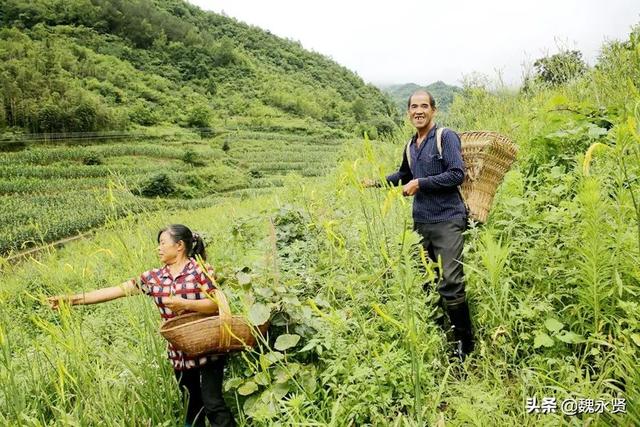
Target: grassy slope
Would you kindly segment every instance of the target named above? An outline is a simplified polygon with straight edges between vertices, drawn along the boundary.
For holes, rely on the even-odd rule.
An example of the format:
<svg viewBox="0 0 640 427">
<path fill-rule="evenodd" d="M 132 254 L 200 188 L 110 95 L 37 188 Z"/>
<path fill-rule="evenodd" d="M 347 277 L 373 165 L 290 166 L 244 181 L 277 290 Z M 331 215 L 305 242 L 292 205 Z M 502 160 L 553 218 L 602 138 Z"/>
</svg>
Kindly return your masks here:
<svg viewBox="0 0 640 427">
<path fill-rule="evenodd" d="M 234 358 L 226 379 L 229 401 L 243 425 L 271 425 L 275 419 L 288 426 L 307 421 L 323 424 L 421 425 L 443 421 L 457 425 L 559 425 L 571 422 L 560 414 L 528 415 L 523 407 L 526 397 L 587 397 L 612 402 L 621 378 L 628 382 L 628 410 L 637 412 L 638 376 L 631 368 L 629 337 L 638 320 L 632 304 L 623 302 L 638 288 L 637 257 L 631 250 L 634 235 L 614 222 L 608 239 L 619 242 L 606 259 L 590 258 L 589 247 L 610 244 L 582 218 L 592 215 L 615 219 L 617 210 L 593 199 L 587 182 L 577 170 L 562 176 L 563 185 L 579 185 L 578 195 L 563 202 L 561 194 L 535 194 L 523 202 L 522 183 L 524 163 L 507 176 L 489 226 L 469 233 L 467 280 L 478 337 L 478 350 L 463 367 L 448 363 L 446 339 L 431 318 L 436 314 L 435 295 L 422 293 L 421 285 L 433 270 L 419 262 L 417 236 L 410 231 L 410 205 L 397 190 L 364 190 L 355 185 L 359 177 L 390 170 L 401 153 L 399 144 L 349 146 L 350 158 L 333 175 L 310 184 L 289 179 L 281 193 L 244 201 L 224 203 L 206 210 L 144 216 L 112 225 L 93 239 L 71 245 L 38 261 L 4 269 L 2 293 L 2 376 L 7 407 L 0 411 L 9 420 L 22 419 L 25 424 L 52 421 L 121 424 L 133 419 L 138 423 L 175 425 L 180 413 L 180 405 L 155 327 L 158 320 L 151 303 L 141 297 L 53 314 L 37 301 L 44 295 L 117 283 L 156 263 L 153 253 L 155 230 L 166 222 L 185 222 L 209 237 L 210 258 L 225 279 L 223 284 L 238 312 L 250 312 L 254 301 L 275 309 L 268 347 Z M 600 305 L 594 305 L 589 288 L 608 285 L 611 268 L 617 268 L 622 279 L 618 292 L 599 294 Z M 605 425 L 632 423 L 632 415 L 583 415 L 581 421 Z M 297 346 L 283 352 L 274 350 L 275 337 L 284 332 L 302 336 Z M 248 267 L 253 278 L 250 292 L 235 279 L 235 272 Z M 276 223 L 277 243 L 271 240 L 269 217 Z M 540 334 L 549 334 L 551 344 L 538 345 Z M 31 326 L 12 329 L 10 321 Z M 606 319 L 599 328 L 593 316 Z M 567 254 L 577 254 L 578 265 Z M 589 276 L 591 262 L 598 268 Z M 165 395 L 164 400 L 143 397 Z M 19 362 L 29 356 L 29 365 Z"/>
</svg>

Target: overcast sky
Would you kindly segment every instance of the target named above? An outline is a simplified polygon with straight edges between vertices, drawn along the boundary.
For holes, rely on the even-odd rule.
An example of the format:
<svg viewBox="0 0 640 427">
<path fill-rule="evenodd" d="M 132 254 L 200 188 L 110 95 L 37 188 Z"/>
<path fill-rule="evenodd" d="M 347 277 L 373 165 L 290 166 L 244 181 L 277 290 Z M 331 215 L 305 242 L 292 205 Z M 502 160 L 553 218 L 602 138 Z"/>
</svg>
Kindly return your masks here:
<svg viewBox="0 0 640 427">
<path fill-rule="evenodd" d="M 617 39 L 626 40 L 632 26 L 640 22 L 640 0 L 540 0 L 536 1 L 498 0 L 441 0 L 437 2 L 426 0 L 356 1 L 340 0 L 307 1 L 299 0 L 187 0 L 206 10 L 224 13 L 246 23 L 266 29 L 279 36 L 300 41 L 305 48 L 324 54 L 357 73 L 366 81 L 376 84 L 407 83 L 427 84 L 438 80 L 459 85 L 464 76 L 477 71 L 495 80 L 499 72 L 508 85 L 520 84 L 525 63 L 531 64 L 536 58 L 558 52 L 558 46 L 582 51 L 587 62 L 594 64 L 603 41 Z"/>
</svg>

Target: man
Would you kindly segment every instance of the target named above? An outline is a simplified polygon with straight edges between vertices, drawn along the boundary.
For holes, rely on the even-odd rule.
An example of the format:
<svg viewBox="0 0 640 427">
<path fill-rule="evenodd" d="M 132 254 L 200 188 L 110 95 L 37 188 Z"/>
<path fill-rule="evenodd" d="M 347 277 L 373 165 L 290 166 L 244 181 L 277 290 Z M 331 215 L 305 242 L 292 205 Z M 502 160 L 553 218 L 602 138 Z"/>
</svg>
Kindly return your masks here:
<svg viewBox="0 0 640 427">
<path fill-rule="evenodd" d="M 462 254 L 467 217 L 466 207 L 457 187 L 463 183 L 465 168 L 461 153 L 461 141 L 455 132 L 445 129 L 442 135 L 442 154 L 438 152 L 436 141 L 436 125 L 434 121 L 436 110 L 435 102 L 431 94 L 423 90 L 413 92 L 408 101 L 408 115 L 416 131 L 403 155 L 402 163 L 398 171 L 386 177 L 387 183 L 394 185 L 403 184 L 403 196 L 414 196 L 413 209 L 414 229 L 422 236 L 422 243 L 430 258 L 436 262 L 441 257 L 442 269 L 437 289 L 441 297 L 441 303 L 449 317 L 457 343 L 454 354 L 462 360 L 474 349 L 474 342 L 470 316 L 465 294 Z M 372 180 L 365 180 L 365 186 L 377 186 Z M 411 157 L 411 163 L 407 157 L 407 152 Z"/>
</svg>

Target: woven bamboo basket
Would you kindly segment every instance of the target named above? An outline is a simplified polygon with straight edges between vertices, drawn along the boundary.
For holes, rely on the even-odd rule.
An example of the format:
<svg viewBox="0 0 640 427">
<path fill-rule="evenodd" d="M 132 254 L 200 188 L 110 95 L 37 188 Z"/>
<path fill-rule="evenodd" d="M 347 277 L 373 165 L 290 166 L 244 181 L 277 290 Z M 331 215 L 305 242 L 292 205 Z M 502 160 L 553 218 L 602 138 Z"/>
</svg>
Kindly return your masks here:
<svg viewBox="0 0 640 427">
<path fill-rule="evenodd" d="M 469 212 L 469 217 L 475 221 L 482 223 L 486 222 L 497 188 L 517 156 L 517 147 L 510 139 L 496 132 L 472 131 L 459 133 L 462 144 L 462 155 L 466 168 L 465 180 L 461 186 L 461 191 Z"/>
<path fill-rule="evenodd" d="M 265 334 L 268 327 L 268 322 L 258 327 L 251 325 L 245 317 L 231 314 L 227 298 L 221 290 L 215 289 L 215 295 L 219 311 L 218 315 L 214 315 L 202 313 L 191 313 L 178 316 L 167 321 L 160 328 L 161 335 L 171 343 L 174 347 L 190 356 L 197 356 L 207 354 L 221 354 L 244 350 L 255 346 L 257 334 Z"/>
</svg>

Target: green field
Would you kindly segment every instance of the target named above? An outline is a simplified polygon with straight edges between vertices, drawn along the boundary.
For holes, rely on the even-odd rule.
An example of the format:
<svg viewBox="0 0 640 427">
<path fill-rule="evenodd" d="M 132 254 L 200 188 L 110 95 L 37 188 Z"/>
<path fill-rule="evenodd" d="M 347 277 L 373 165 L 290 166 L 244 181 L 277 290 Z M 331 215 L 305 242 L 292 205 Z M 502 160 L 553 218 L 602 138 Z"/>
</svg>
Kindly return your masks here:
<svg viewBox="0 0 640 427">
<path fill-rule="evenodd" d="M 61 239 L 98 226 L 111 219 L 148 210 L 172 208 L 202 207 L 216 203 L 217 199 L 251 190 L 266 189 L 281 186 L 287 174 L 294 173 L 304 177 L 322 175 L 335 166 L 339 150 L 345 139 L 328 138 L 323 135 L 232 130 L 224 131 L 212 139 L 186 135 L 179 137 L 113 141 L 82 141 L 82 145 L 73 142 L 27 145 L 22 151 L 0 153 L 0 220 L 5 226 L 0 234 L 0 252 L 6 253 Z M 167 177 L 155 191 L 149 181 L 162 174 Z"/>
<path fill-rule="evenodd" d="M 270 319 L 268 335 L 254 349 L 232 355 L 224 378 L 225 399 L 240 426 L 640 426 L 640 145 L 640 25 L 625 40 L 603 44 L 596 66 L 588 67 L 569 51 L 544 59 L 547 69 L 529 76 L 518 90 L 471 79 L 454 95 L 445 123 L 456 130 L 492 130 L 512 138 L 519 148 L 518 158 L 499 188 L 488 222 L 468 229 L 464 255 L 467 291 L 477 344 L 464 363 L 450 358 L 452 329 L 438 326 L 441 315 L 436 292 L 423 290 L 423 283 L 435 281 L 434 264 L 422 256 L 418 235 L 412 230 L 411 201 L 397 188 L 362 188 L 362 178 L 380 178 L 397 168 L 411 127 L 397 125 L 393 102 L 345 68 L 320 55 L 222 15 L 208 14 L 179 0 L 95 1 L 8 1 L 0 4 L 0 140 L 0 269 L 0 426 L 174 426 L 183 424 L 184 409 L 158 328 L 161 322 L 153 302 L 140 295 L 100 305 L 48 308 L 46 297 L 115 285 L 157 265 L 157 231 L 169 223 L 184 223 L 201 234 L 234 312 L 257 324 Z M 136 135 L 130 138 L 31 142 L 31 134 L 114 131 Z M 13 253 L 81 233 L 86 237 L 14 259 Z M 558 405 L 548 413 L 527 409 L 528 403 L 548 398 Z M 576 403 L 574 415 L 561 411 L 563 402 Z"/>
</svg>

